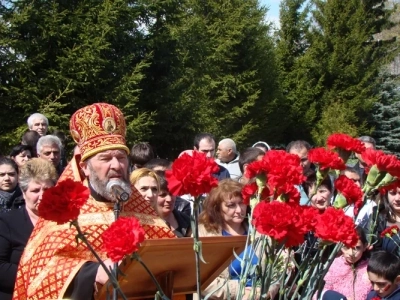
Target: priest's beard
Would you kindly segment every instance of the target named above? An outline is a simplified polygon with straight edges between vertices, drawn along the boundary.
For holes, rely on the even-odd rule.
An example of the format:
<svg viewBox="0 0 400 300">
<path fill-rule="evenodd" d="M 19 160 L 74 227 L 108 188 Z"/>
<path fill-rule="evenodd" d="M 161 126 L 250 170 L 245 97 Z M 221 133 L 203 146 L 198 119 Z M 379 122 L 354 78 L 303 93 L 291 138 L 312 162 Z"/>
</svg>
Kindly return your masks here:
<svg viewBox="0 0 400 300">
<path fill-rule="evenodd" d="M 98 194 L 105 199 L 112 202 L 116 202 L 117 199 L 115 197 L 111 192 L 107 191 L 107 185 L 109 181 L 110 181 L 109 177 L 113 176 L 114 171 L 110 171 L 109 175 L 108 173 L 106 179 L 102 180 L 98 177 L 96 173 L 93 169 L 90 163 L 88 163 L 88 167 L 90 171 L 91 176 L 89 178 L 89 182 L 92 189 Z M 125 177 L 121 179 L 113 178 L 111 180 L 117 182 L 117 184 L 121 186 L 124 191 L 130 195 L 131 195 L 132 191 L 130 183 Z"/>
</svg>

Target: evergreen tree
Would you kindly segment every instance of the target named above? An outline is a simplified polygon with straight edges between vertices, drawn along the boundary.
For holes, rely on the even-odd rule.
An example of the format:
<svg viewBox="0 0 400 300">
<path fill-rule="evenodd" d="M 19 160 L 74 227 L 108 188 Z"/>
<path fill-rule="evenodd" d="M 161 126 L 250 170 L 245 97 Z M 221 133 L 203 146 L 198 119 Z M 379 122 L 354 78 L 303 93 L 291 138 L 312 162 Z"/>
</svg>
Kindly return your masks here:
<svg viewBox="0 0 400 300">
<path fill-rule="evenodd" d="M 324 1 L 320 0 L 314 0 L 312 12 L 312 27 L 306 36 L 309 46 L 302 56 L 296 60 L 292 71 L 285 76 L 289 81 L 297 83 L 289 90 L 291 107 L 291 118 L 295 120 L 303 110 L 298 108 L 307 108 L 303 115 L 303 130 L 297 138 L 308 138 L 303 132 L 312 132 L 313 141 L 318 143 L 325 134 L 323 125 L 330 122 L 322 118 L 322 113 L 329 110 L 334 103 L 341 103 L 346 114 L 355 116 L 344 120 L 343 127 L 356 128 L 357 133 L 368 131 L 368 125 L 365 121 L 377 97 L 374 88 L 381 65 L 389 59 L 388 49 L 389 43 L 381 43 L 374 40 L 374 35 L 382 30 L 388 23 L 389 12 L 384 10 L 382 1 L 373 0 L 367 1 L 351 0 L 347 1 L 333 0 Z M 330 115 L 331 122 L 335 121 L 336 115 Z"/>
<path fill-rule="evenodd" d="M 396 155 L 400 157 L 400 117 L 398 112 L 400 111 L 400 88 L 399 83 L 395 80 L 391 79 L 389 75 L 385 74 L 382 78 L 380 97 L 380 101 L 375 104 L 372 117 L 373 119 L 372 124 L 374 125 L 374 129 L 373 135 L 376 139 L 377 143 L 377 148 Z"/>
<path fill-rule="evenodd" d="M 305 101 L 301 101 L 297 90 L 298 78 L 293 76 L 298 65 L 298 60 L 303 57 L 309 46 L 308 34 L 310 25 L 309 16 L 310 9 L 307 0 L 283 0 L 280 4 L 280 29 L 277 33 L 277 59 L 279 67 L 279 72 L 280 84 L 285 102 L 287 114 L 286 121 L 288 125 L 285 134 L 287 142 L 301 138 L 309 140 L 310 134 L 310 126 L 309 122 L 315 117 L 312 108 L 310 98 L 305 99 Z"/>
<path fill-rule="evenodd" d="M 146 113 L 135 110 L 135 104 L 138 100 L 138 84 L 142 78 L 142 69 L 146 64 L 141 54 L 141 43 L 143 35 L 137 21 L 143 9 L 125 0 L 107 1 L 62 1 L 56 0 L 34 1 L 20 1 L 3 1 L 0 10 L 0 38 L 2 66 L 0 73 L 1 118 L 3 125 L 0 131 L 0 139 L 4 148 L 19 142 L 21 134 L 26 128 L 26 119 L 31 113 L 40 112 L 48 116 L 51 127 L 68 132 L 68 123 L 70 115 L 79 108 L 90 103 L 105 101 L 117 105 L 125 111 L 128 125 L 128 137 L 141 137 L 146 133 L 149 123 Z"/>
<path fill-rule="evenodd" d="M 153 23 L 149 23 L 149 37 L 153 58 L 141 85 L 142 91 L 140 104 L 143 109 L 157 112 L 157 123 L 154 127 L 154 134 L 150 141 L 158 147 L 158 154 L 164 157 L 173 157 L 184 149 L 192 149 L 193 139 L 198 132 L 211 132 L 218 138 L 232 137 L 239 146 L 248 146 L 256 140 L 265 139 L 269 142 L 280 138 L 280 123 L 283 118 L 279 115 L 280 107 L 275 62 L 272 39 L 269 34 L 269 26 L 263 22 L 266 10 L 258 7 L 256 0 L 245 1 L 237 0 L 209 1 L 187 0 L 175 5 L 168 2 L 163 2 L 152 6 Z"/>
<path fill-rule="evenodd" d="M 58 0 L 22 1 L 3 1 L 1 6 L 0 37 L 2 68 L 0 72 L 1 120 L 8 118 L 11 111 L 14 117 L 0 130 L 0 139 L 3 149 L 17 143 L 26 126 L 26 118 L 32 113 L 38 111 L 49 117 L 51 127 L 67 131 L 69 117 L 77 109 L 92 102 L 105 101 L 119 106 L 127 116 L 129 146 L 140 140 L 146 140 L 157 146 L 159 155 L 172 158 L 183 149 L 191 148 L 194 135 L 199 132 L 208 131 L 220 138 L 230 136 L 240 145 L 247 146 L 256 140 L 264 139 L 271 143 L 282 140 L 284 108 L 280 102 L 273 46 L 269 25 L 264 23 L 266 9 L 259 7 L 257 0 L 243 1 L 201 1 L 197 0 L 171 1 L 128 0 L 104 1 L 62 1 Z"/>
</svg>

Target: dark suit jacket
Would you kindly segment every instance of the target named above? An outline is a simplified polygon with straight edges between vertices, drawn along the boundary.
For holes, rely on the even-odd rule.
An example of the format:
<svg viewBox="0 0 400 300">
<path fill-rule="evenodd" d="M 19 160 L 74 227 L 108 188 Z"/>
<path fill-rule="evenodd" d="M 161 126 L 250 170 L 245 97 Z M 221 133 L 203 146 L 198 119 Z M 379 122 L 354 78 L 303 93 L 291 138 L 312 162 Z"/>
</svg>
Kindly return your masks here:
<svg viewBox="0 0 400 300">
<path fill-rule="evenodd" d="M 228 170 L 225 167 L 218 165 L 219 167 L 219 171 L 216 173 L 214 173 L 211 175 L 219 181 L 230 178 L 230 174 Z"/>
<path fill-rule="evenodd" d="M 22 253 L 33 229 L 33 225 L 27 212 L 25 207 L 18 209 L 13 209 L 9 211 L 0 213 L 0 299 L 5 300 L 12 299 L 13 290 L 18 266 Z"/>
</svg>

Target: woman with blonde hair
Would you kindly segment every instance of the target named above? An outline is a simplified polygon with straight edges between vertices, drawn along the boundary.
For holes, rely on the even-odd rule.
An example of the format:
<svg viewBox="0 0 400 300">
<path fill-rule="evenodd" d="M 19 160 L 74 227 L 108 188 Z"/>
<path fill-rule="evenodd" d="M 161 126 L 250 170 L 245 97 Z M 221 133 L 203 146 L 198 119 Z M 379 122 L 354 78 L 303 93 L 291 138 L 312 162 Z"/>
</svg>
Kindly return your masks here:
<svg viewBox="0 0 400 300">
<path fill-rule="evenodd" d="M 26 204 L 21 208 L 8 211 L 0 214 L 0 299 L 11 299 L 12 297 L 18 264 L 30 235 L 39 217 L 37 209 L 44 191 L 56 184 L 58 177 L 56 170 L 53 164 L 46 160 L 38 158 L 33 158 L 27 162 L 21 169 L 19 175 L 19 184 Z"/>
<path fill-rule="evenodd" d="M 151 203 L 156 203 L 160 187 L 160 183 L 157 174 L 153 171 L 149 169 L 145 168 L 140 168 L 133 171 L 130 176 L 130 181 L 132 185 L 136 188 L 143 197 L 143 198 Z"/>
<path fill-rule="evenodd" d="M 159 216 L 161 218 L 162 218 L 177 237 L 190 236 L 190 217 L 175 209 L 175 205 L 176 197 L 171 194 L 168 189 L 168 184 L 164 172 L 160 171 L 155 172 L 149 169 L 143 168 L 134 170 L 130 177 L 130 181 L 143 197 L 147 201 L 149 201 L 151 205 Z"/>
</svg>

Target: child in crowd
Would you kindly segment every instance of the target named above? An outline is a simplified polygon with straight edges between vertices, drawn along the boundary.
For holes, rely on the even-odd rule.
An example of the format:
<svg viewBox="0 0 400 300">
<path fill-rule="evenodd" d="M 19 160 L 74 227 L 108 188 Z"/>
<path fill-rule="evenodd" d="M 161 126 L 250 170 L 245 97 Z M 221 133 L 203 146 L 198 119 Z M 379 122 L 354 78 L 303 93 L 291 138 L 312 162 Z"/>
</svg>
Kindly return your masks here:
<svg viewBox="0 0 400 300">
<path fill-rule="evenodd" d="M 369 279 L 372 285 L 373 290 L 369 293 L 366 299 L 369 300 L 375 300 L 379 299 L 386 300 L 396 300 L 400 299 L 400 258 L 394 254 L 386 251 L 378 251 L 374 252 L 369 261 L 367 269 Z"/>
<path fill-rule="evenodd" d="M 368 278 L 367 271 L 366 273 L 368 262 L 368 243 L 365 232 L 360 226 L 356 228 L 359 239 L 357 245 L 353 248 L 349 248 L 344 245 L 341 249 L 342 255 L 335 259 L 324 279 L 325 283 L 323 295 L 322 299 L 326 299 L 325 292 L 329 290 L 337 292 L 347 297 L 347 299 L 360 300 L 365 300 L 368 293 L 371 289 L 371 285 Z"/>
</svg>

